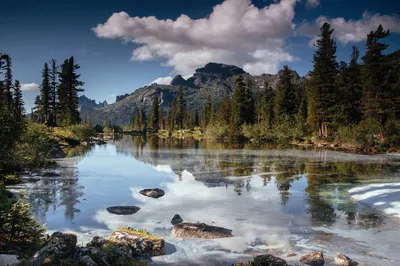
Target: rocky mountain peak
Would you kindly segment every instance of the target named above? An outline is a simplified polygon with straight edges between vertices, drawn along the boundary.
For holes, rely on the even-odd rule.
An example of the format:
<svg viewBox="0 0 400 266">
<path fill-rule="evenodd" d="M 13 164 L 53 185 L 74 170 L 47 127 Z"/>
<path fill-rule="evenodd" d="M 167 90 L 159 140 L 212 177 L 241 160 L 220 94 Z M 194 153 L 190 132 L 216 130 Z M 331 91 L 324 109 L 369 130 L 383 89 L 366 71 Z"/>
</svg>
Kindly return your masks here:
<svg viewBox="0 0 400 266">
<path fill-rule="evenodd" d="M 187 81 L 180 75 L 176 75 L 178 76 L 175 76 L 172 80 L 170 84 L 172 86 L 183 86 L 187 85 Z"/>
<path fill-rule="evenodd" d="M 233 65 L 229 65 L 217 63 L 210 62 L 203 67 L 196 70 L 196 73 L 204 73 L 209 74 L 218 75 L 222 77 L 232 77 L 230 76 L 245 74 L 246 72 L 241 68 Z"/>
</svg>

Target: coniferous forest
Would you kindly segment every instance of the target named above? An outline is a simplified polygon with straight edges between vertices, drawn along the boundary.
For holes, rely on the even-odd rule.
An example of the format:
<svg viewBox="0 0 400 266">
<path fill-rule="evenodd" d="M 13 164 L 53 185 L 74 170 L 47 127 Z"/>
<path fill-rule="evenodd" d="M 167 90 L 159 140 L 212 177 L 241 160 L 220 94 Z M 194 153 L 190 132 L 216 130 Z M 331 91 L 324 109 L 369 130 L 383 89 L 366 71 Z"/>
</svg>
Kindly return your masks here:
<svg viewBox="0 0 400 266">
<path fill-rule="evenodd" d="M 24 195 L 15 202 L 4 186 L 20 182 L 14 173 L 27 169 L 35 169 L 52 163 L 50 159 L 64 153 L 63 148 L 81 143 L 85 143 L 97 133 L 133 132 L 137 134 L 157 134 L 162 137 L 180 137 L 190 135 L 211 141 L 233 142 L 250 140 L 257 145 L 263 142 L 304 145 L 313 144 L 339 146 L 348 150 L 367 153 L 376 152 L 399 151 L 400 143 L 400 50 L 388 54 L 385 39 L 390 33 L 381 26 L 369 33 L 365 44 L 366 52 L 362 56 L 357 47 L 353 47 L 347 63 L 336 59 L 337 47 L 331 26 L 326 22 L 322 27 L 314 48 L 313 67 L 306 79 L 299 82 L 294 81 L 292 69 L 285 65 L 281 71 L 276 89 L 266 82 L 261 88 L 254 89 L 255 85 L 243 75 L 236 76 L 234 92 L 216 104 L 210 95 L 200 109 L 189 109 L 185 98 L 184 87 L 180 87 L 176 97 L 168 108 L 162 107 L 160 97 L 155 96 L 150 110 L 136 108 L 130 125 L 113 125 L 107 120 L 104 125 L 95 125 L 81 120 L 78 97 L 85 83 L 80 80 L 79 67 L 72 56 L 59 65 L 54 59 L 44 64 L 41 74 L 40 92 L 31 111 L 25 110 L 20 81 L 13 76 L 11 55 L 0 54 L 0 237 L 0 249 L 16 249 L 33 250 L 43 242 L 44 230 L 29 213 L 29 205 L 24 203 Z"/>
</svg>

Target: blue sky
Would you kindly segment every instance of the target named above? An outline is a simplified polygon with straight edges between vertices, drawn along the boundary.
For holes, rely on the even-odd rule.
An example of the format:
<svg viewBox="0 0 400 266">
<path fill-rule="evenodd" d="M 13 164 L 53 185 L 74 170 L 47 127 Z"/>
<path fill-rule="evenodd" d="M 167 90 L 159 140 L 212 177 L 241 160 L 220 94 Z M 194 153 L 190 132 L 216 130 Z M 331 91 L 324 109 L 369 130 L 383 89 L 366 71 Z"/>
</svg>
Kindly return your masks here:
<svg viewBox="0 0 400 266">
<path fill-rule="evenodd" d="M 338 47 L 338 60 L 348 60 L 353 45 L 358 46 L 363 54 L 366 33 L 381 23 L 392 31 L 392 35 L 388 38 L 389 52 L 400 48 L 400 1 L 392 0 L 281 0 L 213 0 L 191 1 L 184 0 L 110 1 L 51 1 L 47 0 L 27 1 L 14 0 L 3 2 L 0 11 L 0 52 L 12 56 L 14 78 L 25 84 L 24 99 L 29 110 L 38 91 L 36 84 L 40 84 L 42 65 L 53 57 L 59 62 L 73 55 L 80 66 L 81 79 L 85 82 L 85 95 L 98 101 L 114 102 L 115 95 L 133 92 L 137 88 L 150 83 L 157 79 L 167 81 L 176 74 L 189 75 L 197 68 L 210 61 L 236 64 L 253 74 L 276 73 L 285 63 L 304 76 L 312 67 L 312 41 L 322 22 L 330 21 L 335 30 Z"/>
</svg>

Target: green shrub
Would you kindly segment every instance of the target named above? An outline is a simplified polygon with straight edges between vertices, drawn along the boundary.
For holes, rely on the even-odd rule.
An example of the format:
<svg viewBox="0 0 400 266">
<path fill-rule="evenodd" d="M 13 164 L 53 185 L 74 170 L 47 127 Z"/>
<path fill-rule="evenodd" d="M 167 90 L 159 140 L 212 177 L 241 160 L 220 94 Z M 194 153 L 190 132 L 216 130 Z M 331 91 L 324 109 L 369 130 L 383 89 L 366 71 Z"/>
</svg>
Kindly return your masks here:
<svg viewBox="0 0 400 266">
<path fill-rule="evenodd" d="M 8 174 L 4 176 L 4 185 L 13 185 L 21 183 L 21 181 L 19 177 L 17 175 L 13 174 Z"/>
<path fill-rule="evenodd" d="M 69 131 L 70 129 L 72 133 L 75 138 L 82 142 L 85 141 L 87 141 L 89 138 L 94 136 L 96 132 L 95 133 L 95 129 L 92 125 L 88 124 L 76 124 L 78 125 L 73 125 L 68 127 Z"/>
<path fill-rule="evenodd" d="M 244 136 L 252 141 L 256 142 L 260 142 L 261 140 L 266 139 L 266 137 L 268 133 L 267 131 L 268 131 L 267 127 L 260 123 L 261 124 L 248 125 L 246 124 L 242 126 L 242 133 Z"/>
<path fill-rule="evenodd" d="M 380 144 L 381 142 L 381 137 L 382 129 L 380 123 L 375 120 L 371 119 L 367 119 L 362 121 L 354 128 L 354 139 L 357 143 L 363 147 L 367 148 L 371 148 Z"/>
<path fill-rule="evenodd" d="M 389 120 L 385 125 L 384 130 L 383 128 L 384 136 L 384 141 L 387 146 L 392 147 L 399 147 L 400 145 L 400 121 L 393 120 Z"/>
<path fill-rule="evenodd" d="M 94 128 L 95 132 L 98 133 L 103 133 L 104 131 L 104 126 L 100 125 L 101 124 L 96 124 Z"/>
<path fill-rule="evenodd" d="M 17 144 L 16 148 L 15 157 L 15 161 L 16 165 L 21 166 L 36 166 L 43 165 L 51 157 L 51 153 L 55 147 L 56 143 L 52 137 L 47 127 L 44 125 L 32 123 L 28 123 L 26 131 L 22 134 L 21 138 Z"/>
<path fill-rule="evenodd" d="M 220 123 L 216 124 L 211 124 L 207 126 L 206 133 L 207 138 L 211 139 L 212 140 L 222 140 L 228 137 L 229 127 Z"/>
</svg>

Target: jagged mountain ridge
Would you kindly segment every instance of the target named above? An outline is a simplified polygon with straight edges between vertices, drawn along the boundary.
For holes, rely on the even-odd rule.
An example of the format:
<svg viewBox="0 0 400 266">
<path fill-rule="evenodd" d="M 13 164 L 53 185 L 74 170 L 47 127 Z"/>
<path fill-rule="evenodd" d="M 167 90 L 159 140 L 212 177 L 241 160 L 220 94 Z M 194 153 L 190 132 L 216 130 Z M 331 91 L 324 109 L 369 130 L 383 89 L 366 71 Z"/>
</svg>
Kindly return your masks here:
<svg viewBox="0 0 400 266">
<path fill-rule="evenodd" d="M 216 105 L 222 101 L 225 96 L 233 94 L 235 81 L 238 75 L 243 75 L 245 82 L 250 81 L 253 85 L 253 90 L 258 90 L 263 89 L 266 82 L 275 88 L 279 78 L 279 73 L 274 75 L 269 74 L 265 74 L 258 76 L 253 76 L 245 72 L 242 68 L 232 65 L 213 63 L 209 63 L 203 67 L 196 70 L 192 77 L 186 80 L 180 74 L 174 78 L 169 85 L 152 84 L 138 89 L 130 94 L 126 94 L 121 97 L 117 96 L 118 102 L 104 106 L 90 106 L 82 105 L 81 110 L 81 115 L 82 119 L 102 124 L 106 121 L 117 124 L 126 124 L 130 123 L 136 108 L 144 108 L 148 114 L 156 94 L 165 113 L 167 111 L 171 103 L 176 97 L 178 93 L 179 87 L 183 87 L 186 102 L 188 110 L 202 110 L 203 106 L 209 95 Z M 293 78 L 295 82 L 304 80 L 293 70 Z"/>
</svg>

